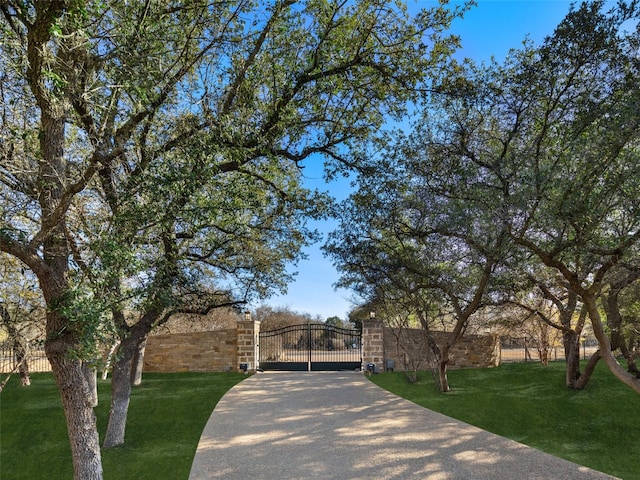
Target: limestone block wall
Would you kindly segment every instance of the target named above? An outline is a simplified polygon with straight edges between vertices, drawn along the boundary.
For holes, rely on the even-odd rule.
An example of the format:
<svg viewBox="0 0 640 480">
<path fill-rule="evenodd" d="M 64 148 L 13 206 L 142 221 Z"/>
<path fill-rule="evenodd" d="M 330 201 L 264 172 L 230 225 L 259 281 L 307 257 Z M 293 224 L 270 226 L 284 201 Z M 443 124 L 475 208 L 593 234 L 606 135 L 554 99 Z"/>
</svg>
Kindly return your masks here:
<svg viewBox="0 0 640 480">
<path fill-rule="evenodd" d="M 371 318 L 362 321 L 362 369 L 366 369 L 367 363 L 373 363 L 381 370 L 385 356 L 385 329 L 382 320 Z"/>
<path fill-rule="evenodd" d="M 450 359 L 449 368 L 484 367 L 490 367 L 500 365 L 500 344 L 499 337 L 494 335 L 465 335 L 457 341 L 450 351 Z M 407 354 L 405 350 L 414 355 L 425 355 L 427 350 L 424 331 L 420 329 L 405 329 L 401 336 L 391 328 L 385 326 L 384 339 L 384 349 L 385 367 L 387 359 L 395 362 L 395 369 L 400 370 L 403 365 L 403 356 Z M 444 345 L 447 337 L 447 333 L 435 332 L 433 336 L 437 344 Z M 401 340 L 406 348 L 401 348 L 399 344 Z"/>
<path fill-rule="evenodd" d="M 225 329 L 213 331 L 165 335 L 150 336 L 147 341 L 144 363 L 144 372 L 183 372 L 188 371 L 199 372 L 232 371 L 238 369 L 238 329 Z"/>
<path fill-rule="evenodd" d="M 249 371 L 255 370 L 258 357 L 260 322 L 248 320 L 238 322 L 237 328 L 213 331 L 153 336 L 149 337 L 146 348 L 144 367 L 145 372 L 177 372 L 192 371 L 196 372 L 239 371 L 241 364 L 246 363 Z M 363 321 L 362 350 L 363 370 L 367 363 L 374 363 L 379 371 L 385 371 L 388 360 L 394 361 L 396 370 L 403 369 L 403 355 L 407 355 L 399 345 L 399 336 L 390 327 L 385 327 L 383 321 L 373 318 Z M 450 368 L 497 366 L 500 361 L 500 342 L 497 336 L 468 335 L 461 338 L 451 350 Z M 403 343 L 413 355 L 426 355 L 426 345 L 424 341 L 424 332 L 420 329 L 403 330 Z M 444 343 L 446 333 L 435 333 L 435 340 L 440 344 Z"/>
<path fill-rule="evenodd" d="M 258 347 L 259 343 L 260 321 L 245 320 L 245 321 L 238 321 L 237 338 L 237 356 L 236 367 L 239 371 L 241 363 L 246 363 L 249 370 L 255 370 L 257 361 L 259 357 Z"/>
</svg>

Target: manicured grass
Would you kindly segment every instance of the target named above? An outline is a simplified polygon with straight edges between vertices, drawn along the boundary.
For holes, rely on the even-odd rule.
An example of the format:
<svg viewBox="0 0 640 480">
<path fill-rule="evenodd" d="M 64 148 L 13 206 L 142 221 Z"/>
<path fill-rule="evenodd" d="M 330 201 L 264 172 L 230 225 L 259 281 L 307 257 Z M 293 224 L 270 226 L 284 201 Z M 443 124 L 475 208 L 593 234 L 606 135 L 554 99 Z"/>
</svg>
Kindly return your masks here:
<svg viewBox="0 0 640 480">
<path fill-rule="evenodd" d="M 187 479 L 200 435 L 215 405 L 226 391 L 246 377 L 242 374 L 230 373 L 204 373 L 152 374 L 144 374 L 143 384 L 133 390 L 124 446 L 102 451 L 105 480 L 135 480 Z M 21 387 L 17 378 L 12 379 L 0 396 L 0 476 L 1 480 L 68 479 L 73 477 L 69 443 L 59 395 L 52 374 L 33 374 L 31 387 Z M 110 382 L 99 381 L 98 429 L 102 439 L 107 426 L 110 398 Z"/>
<path fill-rule="evenodd" d="M 640 479 L 640 396 L 611 375 L 604 364 L 599 364 L 585 391 L 574 391 L 564 388 L 564 363 L 558 362 L 546 367 L 536 363 L 508 364 L 492 369 L 468 369 L 450 371 L 449 378 L 453 391 L 446 394 L 437 393 L 430 372 L 421 372 L 417 383 L 409 385 L 403 373 L 386 373 L 372 376 L 372 381 L 391 392 L 433 410 L 577 463 L 627 480 Z"/>
</svg>

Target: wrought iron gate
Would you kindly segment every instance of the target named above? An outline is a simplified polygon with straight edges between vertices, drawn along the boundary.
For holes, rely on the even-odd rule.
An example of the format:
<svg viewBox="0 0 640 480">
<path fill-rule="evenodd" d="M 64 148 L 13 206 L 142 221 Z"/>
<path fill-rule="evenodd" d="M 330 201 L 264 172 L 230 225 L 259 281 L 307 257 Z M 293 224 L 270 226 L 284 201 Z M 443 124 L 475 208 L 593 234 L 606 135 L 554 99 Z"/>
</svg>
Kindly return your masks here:
<svg viewBox="0 0 640 480">
<path fill-rule="evenodd" d="M 306 324 L 288 326 L 269 331 L 259 332 L 259 368 L 266 370 L 322 371 L 333 370 L 351 370 L 360 369 L 362 360 L 361 347 L 362 334 L 360 330 L 342 328 L 324 324 Z"/>
</svg>

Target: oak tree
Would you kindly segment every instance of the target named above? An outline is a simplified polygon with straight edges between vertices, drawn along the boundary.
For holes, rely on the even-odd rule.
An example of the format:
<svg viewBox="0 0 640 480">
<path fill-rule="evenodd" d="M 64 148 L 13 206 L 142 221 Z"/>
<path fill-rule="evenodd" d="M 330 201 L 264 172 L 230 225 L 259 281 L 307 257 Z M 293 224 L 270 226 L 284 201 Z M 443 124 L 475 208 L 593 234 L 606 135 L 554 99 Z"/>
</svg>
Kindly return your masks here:
<svg viewBox="0 0 640 480">
<path fill-rule="evenodd" d="M 288 226 L 286 217 L 314 212 L 314 202 L 301 209 L 304 200 L 324 199 L 307 193 L 296 199 L 303 160 L 325 161 L 328 176 L 358 167 L 362 159 L 351 153 L 353 147 L 373 134 L 386 118 L 401 115 L 415 87 L 442 56 L 448 55 L 450 43 L 441 34 L 458 12 L 437 7 L 410 17 L 400 2 L 365 0 L 351 2 L 275 0 L 269 2 L 198 0 L 176 3 L 111 1 L 8 1 L 0 2 L 2 82 L 0 176 L 2 203 L 0 250 L 16 257 L 36 275 L 47 307 L 47 352 L 63 400 L 76 478 L 86 480 L 103 478 L 95 415 L 85 393 L 88 381 L 82 372 L 99 339 L 113 326 L 147 329 L 149 321 L 127 323 L 118 318 L 122 280 L 135 277 L 141 301 L 143 316 L 162 318 L 176 291 L 188 298 L 186 256 L 202 267 L 195 272 L 201 280 L 205 265 L 231 255 L 242 266 L 242 251 L 226 249 L 224 223 L 210 221 L 234 214 L 234 201 L 238 199 L 244 222 L 236 233 L 247 241 L 252 254 L 260 252 L 259 240 L 251 245 L 251 228 L 261 228 L 252 216 L 251 188 L 266 187 L 258 206 L 266 209 L 283 234 L 289 227 L 293 250 L 309 239 L 296 219 Z M 101 271 L 93 285 L 103 282 L 102 291 L 88 283 L 88 266 Z M 197 248 L 201 237 L 211 241 L 202 251 Z M 260 276 L 259 257 L 252 272 Z M 213 212 L 221 198 L 224 209 Z"/>
<path fill-rule="evenodd" d="M 637 109 L 640 91 L 638 87 L 638 30 L 629 31 L 622 28 L 627 20 L 638 18 L 638 4 L 621 4 L 606 12 L 604 2 L 588 2 L 574 8 L 539 48 L 527 43 L 523 49 L 513 51 L 502 65 L 475 66 L 469 63 L 457 66 L 439 81 L 440 90 L 425 112 L 426 121 L 440 126 L 422 137 L 441 145 L 458 164 L 476 171 L 477 180 L 474 185 L 484 190 L 486 202 L 466 202 L 470 212 L 491 211 L 507 231 L 510 241 L 524 256 L 539 262 L 538 272 L 551 271 L 560 277 L 565 288 L 584 305 L 600 347 L 598 354 L 616 376 L 635 390 L 640 392 L 640 383 L 620 366 L 614 357 L 597 301 L 610 276 L 622 262 L 634 263 L 635 248 L 640 238 L 640 213 L 638 201 L 640 165 L 638 154 L 639 127 Z M 576 348 L 577 336 L 565 336 Z"/>
</svg>

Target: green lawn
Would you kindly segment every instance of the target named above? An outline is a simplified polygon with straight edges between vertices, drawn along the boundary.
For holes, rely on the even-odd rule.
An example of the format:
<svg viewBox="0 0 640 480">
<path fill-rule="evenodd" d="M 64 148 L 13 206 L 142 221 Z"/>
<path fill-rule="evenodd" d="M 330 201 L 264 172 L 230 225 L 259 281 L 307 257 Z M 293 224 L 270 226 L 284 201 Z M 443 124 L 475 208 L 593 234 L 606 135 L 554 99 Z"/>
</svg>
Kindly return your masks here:
<svg viewBox="0 0 640 480">
<path fill-rule="evenodd" d="M 131 400 L 125 446 L 102 451 L 105 480 L 135 480 L 187 479 L 199 437 L 216 403 L 228 389 L 246 377 L 242 374 L 230 373 L 182 373 L 178 374 L 145 374 L 143 384 L 135 388 Z M 12 379 L 0 396 L 0 476 L 1 480 L 66 479 L 73 478 L 70 450 L 60 399 L 53 377 L 49 374 L 33 374 L 31 386 L 26 388 L 20 386 L 17 376 Z M 99 381 L 98 428 L 102 438 L 107 426 L 110 396 L 110 382 Z"/>
<path fill-rule="evenodd" d="M 612 474 L 627 480 L 640 479 L 640 396 L 611 376 L 604 365 L 599 365 L 587 389 L 581 392 L 564 389 L 563 363 L 547 366 L 531 363 L 505 365 L 494 369 L 472 369 L 451 371 L 449 377 L 454 391 L 448 394 L 436 393 L 430 374 L 422 372 L 417 384 L 407 384 L 403 373 L 387 373 L 373 376 L 372 380 L 384 388 L 424 406 L 575 462 Z M 106 480 L 129 479 L 144 480 L 187 479 L 200 434 L 215 404 L 228 389 L 246 377 L 241 374 L 146 374 L 143 385 L 133 391 L 125 446 L 102 452 Z M 1 480 L 66 479 L 73 477 L 69 447 L 58 391 L 50 374 L 34 374 L 32 387 L 22 388 L 15 376 L 0 396 L 0 476 Z M 100 405 L 97 410 L 99 430 L 102 436 L 106 428 L 110 394 L 109 382 L 99 382 Z"/>
<path fill-rule="evenodd" d="M 584 391 L 572 391 L 564 388 L 564 363 L 558 362 L 545 367 L 537 363 L 508 364 L 492 369 L 468 369 L 450 371 L 449 378 L 453 391 L 444 395 L 436 391 L 430 373 L 422 371 L 417 384 L 408 384 L 403 373 L 387 373 L 371 376 L 373 382 L 390 391 L 423 406 L 577 463 L 629 480 L 640 479 L 640 396 L 611 375 L 605 365 L 601 363 Z"/>
</svg>

